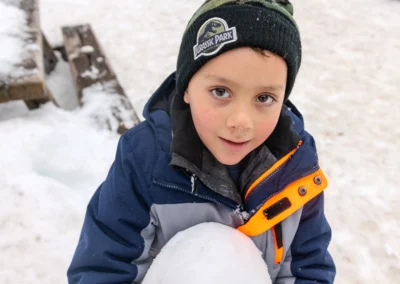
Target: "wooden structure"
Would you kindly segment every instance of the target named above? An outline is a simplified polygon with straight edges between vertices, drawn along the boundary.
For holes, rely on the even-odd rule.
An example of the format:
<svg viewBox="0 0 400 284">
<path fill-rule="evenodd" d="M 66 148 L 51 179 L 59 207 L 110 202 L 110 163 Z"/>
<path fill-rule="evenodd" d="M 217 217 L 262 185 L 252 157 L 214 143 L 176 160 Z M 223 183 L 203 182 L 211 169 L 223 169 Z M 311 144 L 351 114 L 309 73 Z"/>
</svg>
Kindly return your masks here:
<svg viewBox="0 0 400 284">
<path fill-rule="evenodd" d="M 27 54 L 19 64 L 14 67 L 18 70 L 17 74 L 0 74 L 0 102 L 6 102 L 12 100 L 24 100 L 29 109 L 37 108 L 40 104 L 48 101 L 52 96 L 45 83 L 45 72 L 51 72 L 57 61 L 57 59 L 47 41 L 41 32 L 40 28 L 38 2 L 37 0 L 21 0 L 13 2 L 7 2 L 8 4 L 12 3 L 22 10 L 26 14 L 28 36 L 25 40 L 25 44 L 31 48 L 24 50 Z"/>
<path fill-rule="evenodd" d="M 99 44 L 90 25 L 83 25 L 61 28 L 64 40 L 64 46 L 52 48 L 41 31 L 40 25 L 38 0 L 0 0 L 7 5 L 12 5 L 25 12 L 28 35 L 24 42 L 29 48 L 25 48 L 26 54 L 23 59 L 15 68 L 18 72 L 13 71 L 9 74 L 0 74 L 0 103 L 15 100 L 23 100 L 29 109 L 34 109 L 51 100 L 57 105 L 45 83 L 46 74 L 50 74 L 58 62 L 54 50 L 60 51 L 63 60 L 68 61 L 76 84 L 76 89 L 80 103 L 83 104 L 83 97 L 85 89 L 95 85 L 97 91 L 101 85 L 101 93 L 112 96 L 112 105 L 108 106 L 107 113 L 111 112 L 113 124 L 110 118 L 105 122 L 110 130 L 114 130 L 121 134 L 131 127 L 139 123 L 139 119 L 134 109 L 118 81 Z"/>
<path fill-rule="evenodd" d="M 111 96 L 115 96 L 119 103 L 111 110 L 113 115 L 119 121 L 118 133 L 122 133 L 132 126 L 138 123 L 139 119 L 133 107 L 129 101 L 115 74 L 107 60 L 105 55 L 90 25 L 86 24 L 77 26 L 63 27 L 62 32 L 64 41 L 64 45 L 67 56 L 76 85 L 79 100 L 82 102 L 82 97 L 85 89 L 96 84 L 101 84 L 103 90 Z M 128 113 L 128 119 L 125 117 Z"/>
</svg>

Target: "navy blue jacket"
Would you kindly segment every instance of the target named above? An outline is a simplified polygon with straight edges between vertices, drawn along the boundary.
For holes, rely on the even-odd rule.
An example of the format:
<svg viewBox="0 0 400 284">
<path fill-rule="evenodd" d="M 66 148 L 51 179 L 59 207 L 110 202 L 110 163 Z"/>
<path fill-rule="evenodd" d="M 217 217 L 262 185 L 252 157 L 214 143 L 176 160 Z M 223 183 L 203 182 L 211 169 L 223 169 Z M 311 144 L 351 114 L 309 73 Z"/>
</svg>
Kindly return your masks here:
<svg viewBox="0 0 400 284">
<path fill-rule="evenodd" d="M 115 159 L 107 177 L 94 194 L 89 203 L 78 245 L 68 272 L 69 283 L 140 283 L 152 262 L 164 245 L 178 232 L 203 222 L 218 222 L 238 229 L 251 237 L 264 256 L 273 282 L 279 284 L 334 283 L 335 266 L 327 250 L 331 237 L 331 231 L 324 214 L 323 189 L 326 185 L 326 180 L 319 168 L 314 141 L 304 129 L 301 115 L 289 101 L 282 112 L 290 123 L 290 132 L 296 134 L 300 141 L 294 141 L 297 146 L 290 152 L 271 146 L 278 161 L 264 172 L 263 178 L 251 182 L 252 190 L 243 197 L 213 190 L 205 173 L 193 171 L 179 163 L 181 156 L 173 151 L 173 139 L 179 139 L 172 135 L 170 104 L 176 77 L 172 73 L 150 99 L 144 110 L 146 120 L 128 131 L 120 138 Z"/>
</svg>

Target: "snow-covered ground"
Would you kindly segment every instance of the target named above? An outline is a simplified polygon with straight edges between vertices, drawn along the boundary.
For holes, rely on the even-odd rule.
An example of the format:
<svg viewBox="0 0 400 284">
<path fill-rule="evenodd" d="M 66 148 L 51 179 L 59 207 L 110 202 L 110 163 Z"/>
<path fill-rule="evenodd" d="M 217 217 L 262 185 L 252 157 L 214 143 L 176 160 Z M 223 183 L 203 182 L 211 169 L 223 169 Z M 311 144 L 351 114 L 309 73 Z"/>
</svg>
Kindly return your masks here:
<svg viewBox="0 0 400 284">
<path fill-rule="evenodd" d="M 292 97 L 304 115 L 307 128 L 315 137 L 319 148 L 320 162 L 331 183 L 326 192 L 326 213 L 333 230 L 333 240 L 330 248 L 338 268 L 337 283 L 398 283 L 400 278 L 400 205 L 400 192 L 396 175 L 400 170 L 400 129 L 399 125 L 400 61 L 400 2 L 395 0 L 302 1 L 294 0 L 295 14 L 302 32 L 304 51 L 303 63 Z M 0 105 L 0 283 L 66 283 L 65 273 L 76 245 L 86 205 L 91 195 L 104 178 L 113 159 L 118 136 L 95 127 L 89 108 L 65 111 L 48 104 L 39 110 L 28 112 L 20 101 Z M 60 26 L 68 24 L 91 23 L 114 69 L 132 102 L 141 110 L 143 103 L 169 73 L 174 70 L 180 39 L 187 21 L 203 0 L 161 0 L 145 1 L 119 0 L 115 1 L 95 0 L 41 0 L 41 18 L 43 31 L 53 45 L 61 43 Z M 56 73 L 50 79 L 50 86 L 69 110 L 77 103 L 68 99 L 72 88 L 70 81 L 63 82 L 66 66 L 60 65 Z M 0 54 L 5 50 L 0 44 Z"/>
</svg>

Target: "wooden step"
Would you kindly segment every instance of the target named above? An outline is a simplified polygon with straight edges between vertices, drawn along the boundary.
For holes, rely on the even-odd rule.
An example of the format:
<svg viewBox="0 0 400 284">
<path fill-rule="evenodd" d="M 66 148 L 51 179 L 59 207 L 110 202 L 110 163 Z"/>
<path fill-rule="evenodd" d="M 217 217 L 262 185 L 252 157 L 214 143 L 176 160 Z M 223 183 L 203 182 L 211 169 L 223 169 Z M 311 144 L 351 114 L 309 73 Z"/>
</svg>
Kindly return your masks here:
<svg viewBox="0 0 400 284">
<path fill-rule="evenodd" d="M 139 123 L 139 119 L 132 105 L 126 95 L 104 53 L 90 25 L 87 24 L 75 26 L 67 26 L 62 28 L 65 49 L 76 85 L 79 101 L 83 104 L 83 96 L 85 89 L 97 84 L 100 84 L 105 92 L 116 97 L 120 102 L 117 107 L 113 106 L 112 113 L 119 123 L 118 129 L 111 129 L 122 133 L 131 127 Z"/>
<path fill-rule="evenodd" d="M 44 75 L 42 51 L 42 39 L 39 20 L 38 1 L 36 0 L 19 0 L 21 1 L 7 2 L 9 4 L 19 8 L 25 12 L 27 20 L 27 29 L 29 36 L 26 40 L 24 48 L 28 50 L 27 55 L 16 67 L 22 71 L 21 74 L 0 74 L 0 90 L 1 101 L 15 100 L 20 99 L 26 99 L 45 98 L 46 96 L 44 84 Z M 36 48 L 25 48 L 29 45 L 38 47 Z"/>
<path fill-rule="evenodd" d="M 20 9 L 25 13 L 26 20 L 26 28 L 28 35 L 24 42 L 23 48 L 26 55 L 21 62 L 16 65 L 14 69 L 19 71 L 8 74 L 0 74 L 0 103 L 12 100 L 16 100 L 33 101 L 26 104 L 30 109 L 34 106 L 38 106 L 52 98 L 51 94 L 45 84 L 45 65 L 43 51 L 44 48 L 50 48 L 50 50 L 46 50 L 46 70 L 52 70 L 57 62 L 54 60 L 55 56 L 41 32 L 39 16 L 39 5 L 38 0 L 21 0 L 17 1 L 6 1 L 7 5 L 12 5 Z M 47 63 L 52 61 L 52 64 Z"/>
</svg>

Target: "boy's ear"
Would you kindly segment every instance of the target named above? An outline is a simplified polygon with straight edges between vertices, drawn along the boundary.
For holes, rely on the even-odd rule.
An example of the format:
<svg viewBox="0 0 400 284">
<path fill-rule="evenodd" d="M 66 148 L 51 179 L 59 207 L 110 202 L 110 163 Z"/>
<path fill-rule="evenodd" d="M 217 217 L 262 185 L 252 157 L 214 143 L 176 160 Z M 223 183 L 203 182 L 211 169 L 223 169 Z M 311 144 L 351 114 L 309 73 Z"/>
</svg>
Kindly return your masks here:
<svg viewBox="0 0 400 284">
<path fill-rule="evenodd" d="M 183 98 L 185 103 L 190 104 L 189 94 L 187 88 L 184 94 L 184 97 Z"/>
</svg>

